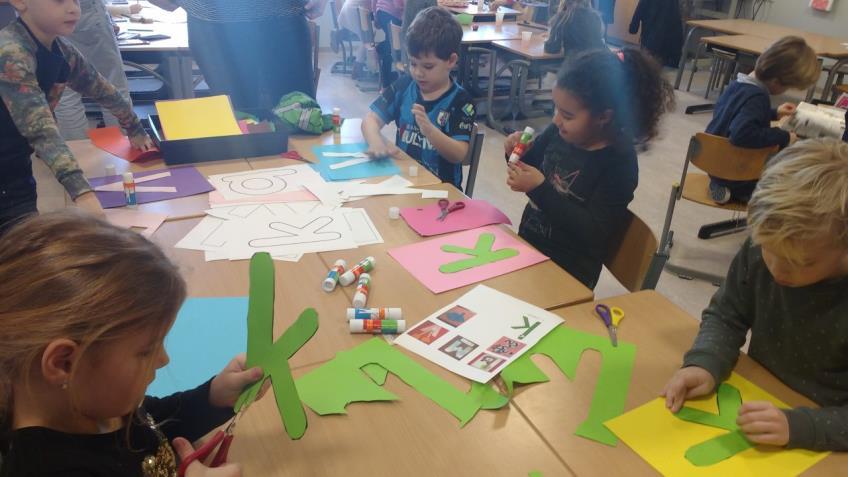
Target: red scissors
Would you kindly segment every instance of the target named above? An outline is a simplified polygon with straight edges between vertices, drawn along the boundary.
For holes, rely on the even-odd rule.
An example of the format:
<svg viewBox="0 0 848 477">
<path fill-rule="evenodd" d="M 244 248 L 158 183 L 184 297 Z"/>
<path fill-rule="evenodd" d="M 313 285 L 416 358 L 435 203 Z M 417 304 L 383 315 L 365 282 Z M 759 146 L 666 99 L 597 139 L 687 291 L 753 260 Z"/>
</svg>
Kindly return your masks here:
<svg viewBox="0 0 848 477">
<path fill-rule="evenodd" d="M 462 201 L 458 201 L 452 204 L 446 199 L 439 199 L 438 204 L 441 210 L 440 216 L 436 219 L 439 221 L 444 221 L 449 213 L 465 208 L 465 203 Z"/>
<path fill-rule="evenodd" d="M 197 461 L 202 462 L 210 456 L 217 447 L 218 449 L 208 466 L 209 467 L 218 467 L 226 463 L 229 449 L 234 437 L 233 432 L 237 420 L 247 407 L 245 404 L 224 429 L 216 432 L 213 437 L 206 442 L 187 457 L 181 461 L 178 471 L 178 477 L 184 477 L 187 469 L 193 462 Z"/>
</svg>

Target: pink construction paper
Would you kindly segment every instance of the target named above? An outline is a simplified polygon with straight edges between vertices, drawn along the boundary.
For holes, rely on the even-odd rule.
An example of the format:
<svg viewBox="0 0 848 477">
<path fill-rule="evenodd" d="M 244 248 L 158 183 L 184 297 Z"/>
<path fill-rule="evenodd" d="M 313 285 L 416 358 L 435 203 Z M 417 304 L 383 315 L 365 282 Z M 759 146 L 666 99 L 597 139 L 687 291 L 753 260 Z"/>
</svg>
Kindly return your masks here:
<svg viewBox="0 0 848 477">
<path fill-rule="evenodd" d="M 482 281 L 506 274 L 550 259 L 497 225 L 489 226 L 442 236 L 389 250 L 388 253 L 425 286 L 436 294 Z M 491 233 L 495 235 L 493 249 L 512 248 L 520 251 L 518 256 L 459 272 L 446 274 L 439 271 L 441 265 L 466 258 L 466 255 L 445 252 L 441 250 L 441 245 L 448 244 L 473 249 L 482 233 Z"/>
<path fill-rule="evenodd" d="M 315 201 L 320 200 L 307 190 L 303 189 L 298 191 L 285 192 L 260 196 L 247 197 L 240 199 L 228 200 L 222 194 L 216 190 L 209 193 L 209 199 L 210 205 L 214 207 L 219 206 L 248 204 L 263 203 L 277 203 L 292 202 Z"/>
<path fill-rule="evenodd" d="M 484 200 L 465 199 L 465 209 L 457 210 L 448 214 L 443 222 L 437 219 L 442 211 L 437 202 L 426 206 L 405 208 L 401 210 L 400 214 L 410 227 L 422 236 L 430 236 L 472 229 L 492 224 L 511 224 L 510 219 L 498 209 Z"/>
</svg>

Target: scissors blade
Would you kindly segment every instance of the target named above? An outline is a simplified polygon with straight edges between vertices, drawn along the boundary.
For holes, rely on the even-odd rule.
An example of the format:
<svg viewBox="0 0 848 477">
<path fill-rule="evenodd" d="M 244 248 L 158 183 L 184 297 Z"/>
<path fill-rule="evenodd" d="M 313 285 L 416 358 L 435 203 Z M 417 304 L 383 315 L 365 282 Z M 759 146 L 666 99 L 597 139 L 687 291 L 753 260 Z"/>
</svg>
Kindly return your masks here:
<svg viewBox="0 0 848 477">
<path fill-rule="evenodd" d="M 617 331 L 615 326 L 608 326 L 609 334 L 613 347 L 617 347 Z"/>
</svg>

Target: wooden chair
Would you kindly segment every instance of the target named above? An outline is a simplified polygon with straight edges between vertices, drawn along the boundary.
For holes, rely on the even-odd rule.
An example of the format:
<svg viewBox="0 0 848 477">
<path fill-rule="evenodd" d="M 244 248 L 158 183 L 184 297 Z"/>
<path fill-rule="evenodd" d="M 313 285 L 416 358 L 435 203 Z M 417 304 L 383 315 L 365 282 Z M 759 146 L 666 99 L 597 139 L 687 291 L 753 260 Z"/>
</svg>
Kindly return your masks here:
<svg viewBox="0 0 848 477">
<path fill-rule="evenodd" d="M 712 135 L 705 133 L 697 133 L 691 138 L 680 182 L 673 184 L 660 240 L 660 253 L 667 257 L 673 244 L 673 232 L 671 224 L 676 203 L 680 200 L 685 199 L 703 205 L 733 212 L 738 215 L 747 209 L 747 204 L 736 202 L 718 204 L 711 199 L 709 192 L 710 176 L 727 180 L 744 181 L 758 181 L 768 159 L 779 150 L 777 146 L 767 148 L 755 149 L 742 148 L 732 145 L 727 138 Z M 743 230 L 748 226 L 744 216 L 726 221 L 702 226 L 697 234 L 699 238 L 704 239 L 736 232 Z M 666 268 L 680 275 L 708 280 L 714 283 L 721 282 L 723 277 L 666 264 Z M 688 173 L 690 164 L 707 173 Z"/>
<path fill-rule="evenodd" d="M 661 273 L 667 258 L 659 252 L 657 239 L 650 227 L 639 217 L 628 209 L 618 240 L 614 240 L 610 245 L 609 252 L 603 264 L 619 282 L 631 292 L 648 289 L 655 289 Z"/>
<path fill-rule="evenodd" d="M 356 33 L 341 27 L 338 20 L 344 0 L 329 0 L 331 10 L 333 30 L 331 31 L 330 44 L 331 50 L 335 53 L 341 52 L 342 56 L 342 61 L 334 64 L 331 69 L 331 73 L 336 74 L 351 74 L 353 69 L 352 66 L 354 56 L 352 41 L 358 39 Z"/>
<path fill-rule="evenodd" d="M 320 28 L 319 25 L 309 20 L 308 25 L 310 33 L 313 61 L 312 60 L 313 66 L 314 90 L 311 96 L 316 97 L 318 88 L 318 84 L 321 72 L 321 70 L 318 65 L 319 57 Z"/>
<path fill-rule="evenodd" d="M 477 124 L 475 121 L 470 136 L 468 154 L 462 164 L 470 166 L 469 168 L 464 189 L 465 194 L 469 197 L 472 197 L 480 160 L 482 148 L 484 140 L 484 133 L 480 132 Z"/>
</svg>

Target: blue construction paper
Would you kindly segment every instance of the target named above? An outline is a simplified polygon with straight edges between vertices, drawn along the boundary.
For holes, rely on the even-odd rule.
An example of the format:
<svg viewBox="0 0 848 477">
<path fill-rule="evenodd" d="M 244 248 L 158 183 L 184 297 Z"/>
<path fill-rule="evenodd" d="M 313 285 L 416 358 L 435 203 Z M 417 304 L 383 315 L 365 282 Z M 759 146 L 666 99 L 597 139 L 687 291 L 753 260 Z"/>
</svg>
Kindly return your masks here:
<svg viewBox="0 0 848 477">
<path fill-rule="evenodd" d="M 311 165 L 325 180 L 334 181 L 340 181 L 392 175 L 399 174 L 400 170 L 390 158 L 382 159 L 335 170 L 330 169 L 329 165 L 350 160 L 350 157 L 334 158 L 323 157 L 323 152 L 365 152 L 368 148 L 367 143 L 357 143 L 355 144 L 345 144 L 318 146 L 314 146 L 313 150 L 321 163 Z"/>
<path fill-rule="evenodd" d="M 171 363 L 156 372 L 156 377 L 147 390 L 148 395 L 162 397 L 200 385 L 221 371 L 234 356 L 247 350 L 247 323 L 248 297 L 212 297 L 208 298 L 187 298 L 178 314 L 174 325 L 165 339 L 165 347 Z"/>
</svg>

